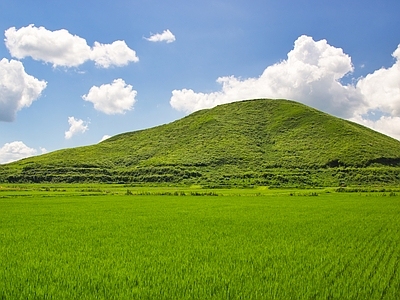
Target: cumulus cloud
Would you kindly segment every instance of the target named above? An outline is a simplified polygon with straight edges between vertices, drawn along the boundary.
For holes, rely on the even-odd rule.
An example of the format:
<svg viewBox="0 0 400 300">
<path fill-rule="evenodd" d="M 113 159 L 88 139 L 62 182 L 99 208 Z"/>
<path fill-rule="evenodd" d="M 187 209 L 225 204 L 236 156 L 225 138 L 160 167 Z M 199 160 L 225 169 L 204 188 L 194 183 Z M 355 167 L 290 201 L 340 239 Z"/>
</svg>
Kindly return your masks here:
<svg viewBox="0 0 400 300">
<path fill-rule="evenodd" d="M 170 101 L 171 106 L 178 110 L 190 112 L 205 108 L 210 108 L 220 104 L 252 98 L 279 98 L 294 99 L 298 101 L 343 117 L 351 117 L 354 110 L 363 104 L 362 97 L 353 85 L 343 85 L 339 80 L 354 70 L 350 57 L 344 53 L 342 49 L 329 45 L 326 40 L 316 41 L 307 36 L 301 36 L 295 41 L 293 50 L 288 53 L 287 59 L 266 68 L 260 77 L 244 79 L 233 76 L 217 78 L 217 82 L 222 85 L 221 91 L 210 93 L 197 93 L 190 89 L 174 90 Z"/>
<path fill-rule="evenodd" d="M 362 94 L 365 101 L 365 105 L 363 111 L 355 112 L 355 116 L 351 120 L 371 128 L 377 131 L 397 139 L 400 140 L 400 44 L 392 55 L 395 60 L 394 64 L 388 68 L 381 68 L 363 78 L 359 79 L 356 85 L 358 91 Z M 377 120 L 371 120 L 367 115 L 371 113 L 378 112 L 383 115 Z"/>
<path fill-rule="evenodd" d="M 43 148 L 40 148 L 40 152 L 33 148 L 26 146 L 23 142 L 19 141 L 15 141 L 10 143 L 6 143 L 3 147 L 0 148 L 0 164 L 3 164 L 19 160 L 28 157 L 36 155 L 42 153 L 46 153 L 43 151 L 47 151 Z"/>
<path fill-rule="evenodd" d="M 26 27 L 23 27 L 17 30 L 14 26 L 5 31 L 5 43 L 12 56 L 21 59 L 29 56 L 36 60 L 40 60 L 51 63 L 55 66 L 65 66 L 70 67 L 77 66 L 84 63 L 89 58 L 91 49 L 87 44 L 85 39 L 71 34 L 65 29 L 50 31 L 43 27 L 37 28 L 32 24 Z"/>
<path fill-rule="evenodd" d="M 109 114 L 122 114 L 132 109 L 134 104 L 136 101 L 135 99 L 137 92 L 133 90 L 131 85 L 126 84 L 124 80 L 120 79 L 116 79 L 110 84 L 104 84 L 99 87 L 93 86 L 89 91 L 87 95 L 83 95 L 82 99 L 93 103 L 95 109 L 104 113 Z"/>
<path fill-rule="evenodd" d="M 362 116 L 362 115 L 358 115 L 350 119 L 352 121 L 360 124 L 379 132 L 394 138 L 400 140 L 400 117 L 384 116 L 380 117 L 378 120 L 374 120 L 368 119 Z"/>
<path fill-rule="evenodd" d="M 372 110 L 379 110 L 385 113 L 398 117 L 400 117 L 400 44 L 392 55 L 395 59 L 395 63 L 389 68 L 382 68 L 368 75 L 364 78 L 361 78 L 357 83 L 357 88 L 363 95 L 367 103 L 367 109 Z"/>
<path fill-rule="evenodd" d="M 147 40 L 153 42 L 164 42 L 171 43 L 175 41 L 176 39 L 174 35 L 169 29 L 165 30 L 160 34 L 161 33 L 156 34 L 152 34 L 149 38 L 144 38 Z"/>
<path fill-rule="evenodd" d="M 25 107 L 29 107 L 41 94 L 48 84 L 44 81 L 39 80 L 32 76 L 26 73 L 22 63 L 15 60 L 8 60 L 4 58 L 0 60 L 0 121 L 5 121 L 10 122 L 14 120 L 17 112 L 18 111 Z"/>
<path fill-rule="evenodd" d="M 68 120 L 68 122 L 70 126 L 69 130 L 65 132 L 65 139 L 69 139 L 73 136 L 79 133 L 84 133 L 87 129 L 88 131 L 88 122 L 86 122 L 80 119 L 76 119 L 73 117 L 69 117 Z"/>
<path fill-rule="evenodd" d="M 92 60 L 94 60 L 96 65 L 105 68 L 107 68 L 113 65 L 116 66 L 122 66 L 126 65 L 130 62 L 138 62 L 139 60 L 137 56 L 135 51 L 131 49 L 126 45 L 125 41 L 116 41 L 111 44 L 103 44 L 95 42 L 90 56 Z"/>
<path fill-rule="evenodd" d="M 97 66 L 105 68 L 112 66 L 122 66 L 132 62 L 137 62 L 138 58 L 135 51 L 131 50 L 124 41 L 117 41 L 111 44 L 101 44 L 95 41 L 94 48 L 88 46 L 86 40 L 78 36 L 73 35 L 64 29 L 51 31 L 43 27 L 36 27 L 32 24 L 18 29 L 11 27 L 5 31 L 5 43 L 12 56 L 21 59 L 29 56 L 36 60 L 38 60 L 53 64 L 53 66 L 77 67 L 88 60 L 94 60 Z"/>
</svg>

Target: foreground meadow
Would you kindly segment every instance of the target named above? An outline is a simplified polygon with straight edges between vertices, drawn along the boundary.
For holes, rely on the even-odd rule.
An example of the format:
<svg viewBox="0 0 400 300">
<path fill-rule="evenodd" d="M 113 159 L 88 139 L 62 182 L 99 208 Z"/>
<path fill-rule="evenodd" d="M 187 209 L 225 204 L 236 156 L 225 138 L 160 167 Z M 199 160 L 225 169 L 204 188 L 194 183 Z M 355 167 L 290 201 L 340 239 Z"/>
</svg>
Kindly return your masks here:
<svg viewBox="0 0 400 300">
<path fill-rule="evenodd" d="M 106 187 L 69 186 L 61 187 L 4 187 L 0 188 L 0 299 L 400 299 L 400 196 L 394 192 L 338 193 L 326 190 L 311 191 L 255 190 L 194 190 Z"/>
</svg>

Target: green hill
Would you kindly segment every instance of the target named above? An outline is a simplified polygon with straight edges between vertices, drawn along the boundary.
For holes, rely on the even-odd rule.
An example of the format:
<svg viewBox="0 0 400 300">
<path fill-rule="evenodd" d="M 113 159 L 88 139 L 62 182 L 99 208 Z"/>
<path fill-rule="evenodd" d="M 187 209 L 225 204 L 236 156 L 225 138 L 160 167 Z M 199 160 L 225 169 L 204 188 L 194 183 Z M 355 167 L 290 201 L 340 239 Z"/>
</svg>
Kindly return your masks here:
<svg viewBox="0 0 400 300">
<path fill-rule="evenodd" d="M 212 186 L 231 185 L 238 185 L 242 186 L 258 184 L 280 186 L 315 186 L 349 184 L 400 184 L 400 142 L 357 124 L 334 117 L 299 103 L 286 100 L 275 100 L 259 99 L 232 103 L 218 106 L 212 109 L 198 111 L 184 118 L 168 124 L 144 130 L 120 134 L 98 144 L 90 146 L 62 150 L 0 166 L 0 182 L 73 182 L 168 183 L 199 184 Z"/>
</svg>

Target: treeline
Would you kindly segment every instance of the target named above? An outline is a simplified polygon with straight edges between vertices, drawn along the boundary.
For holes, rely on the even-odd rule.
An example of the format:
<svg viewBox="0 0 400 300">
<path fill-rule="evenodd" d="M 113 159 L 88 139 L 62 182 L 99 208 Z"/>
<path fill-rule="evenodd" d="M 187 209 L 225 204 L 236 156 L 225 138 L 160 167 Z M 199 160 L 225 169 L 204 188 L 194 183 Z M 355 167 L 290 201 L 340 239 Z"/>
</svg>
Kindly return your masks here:
<svg viewBox="0 0 400 300">
<path fill-rule="evenodd" d="M 94 165 L 86 166 L 79 165 L 75 166 L 56 166 L 36 165 L 22 168 L 21 171 L 9 169 L 0 169 L 0 182 L 17 183 L 32 183 L 51 182 L 56 183 L 60 182 L 71 183 L 87 183 L 91 182 L 114 183 L 128 183 L 139 182 L 150 183 L 163 183 L 170 182 L 177 183 L 188 179 L 201 177 L 203 175 L 198 171 L 184 168 L 163 166 L 159 167 L 145 167 L 130 169 L 112 169 Z"/>
<path fill-rule="evenodd" d="M 371 185 L 396 185 L 400 183 L 400 167 L 371 167 L 367 168 L 339 167 L 304 169 L 265 168 L 261 167 L 256 171 L 252 171 L 226 166 L 222 168 L 206 166 L 144 166 L 132 168 L 112 168 L 96 165 L 55 166 L 34 164 L 18 169 L 6 166 L 0 167 L 0 182 L 11 183 L 118 183 L 124 184 L 128 183 L 181 184 L 198 184 L 209 187 L 242 187 L 261 186 L 284 187 L 302 187 L 358 185 L 362 186 Z"/>
</svg>

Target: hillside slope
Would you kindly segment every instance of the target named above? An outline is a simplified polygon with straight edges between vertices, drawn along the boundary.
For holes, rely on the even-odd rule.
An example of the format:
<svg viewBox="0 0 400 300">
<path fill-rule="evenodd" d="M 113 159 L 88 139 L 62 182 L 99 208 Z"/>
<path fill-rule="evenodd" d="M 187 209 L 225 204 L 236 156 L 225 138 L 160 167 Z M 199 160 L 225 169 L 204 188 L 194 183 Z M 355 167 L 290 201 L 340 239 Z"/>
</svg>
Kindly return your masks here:
<svg viewBox="0 0 400 300">
<path fill-rule="evenodd" d="M 184 118 L 168 124 L 144 130 L 120 134 L 96 145 L 56 151 L 51 153 L 26 159 L 0 167 L 0 181 L 35 181 L 93 181 L 116 182 L 170 182 L 226 184 L 230 183 L 247 184 L 301 184 L 312 185 L 339 184 L 344 174 L 356 183 L 369 177 L 369 181 L 386 181 L 394 184 L 398 179 L 398 168 L 400 164 L 400 142 L 357 124 L 334 117 L 294 101 L 259 99 L 232 103 L 196 112 Z"/>
</svg>

